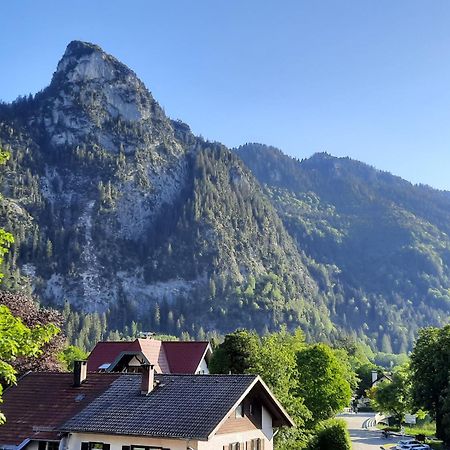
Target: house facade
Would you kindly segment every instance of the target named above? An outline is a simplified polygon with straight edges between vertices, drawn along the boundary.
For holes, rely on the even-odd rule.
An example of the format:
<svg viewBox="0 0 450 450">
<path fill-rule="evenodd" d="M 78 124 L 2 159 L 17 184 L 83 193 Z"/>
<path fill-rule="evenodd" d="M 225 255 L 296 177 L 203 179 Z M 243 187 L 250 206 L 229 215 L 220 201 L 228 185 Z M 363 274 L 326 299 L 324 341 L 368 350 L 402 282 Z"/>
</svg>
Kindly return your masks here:
<svg viewBox="0 0 450 450">
<path fill-rule="evenodd" d="M 144 365 L 139 373 L 88 373 L 84 369 L 75 374 L 73 383 L 69 381 L 66 374 L 29 374 L 20 380 L 18 384 L 5 392 L 5 402 L 2 408 L 7 416 L 7 429 L 0 426 L 0 449 L 17 450 L 182 450 L 218 449 L 223 450 L 272 450 L 273 444 L 274 428 L 295 425 L 261 379 L 253 375 L 225 375 L 157 374 L 151 365 Z M 49 382 L 43 382 L 47 375 Z"/>
</svg>

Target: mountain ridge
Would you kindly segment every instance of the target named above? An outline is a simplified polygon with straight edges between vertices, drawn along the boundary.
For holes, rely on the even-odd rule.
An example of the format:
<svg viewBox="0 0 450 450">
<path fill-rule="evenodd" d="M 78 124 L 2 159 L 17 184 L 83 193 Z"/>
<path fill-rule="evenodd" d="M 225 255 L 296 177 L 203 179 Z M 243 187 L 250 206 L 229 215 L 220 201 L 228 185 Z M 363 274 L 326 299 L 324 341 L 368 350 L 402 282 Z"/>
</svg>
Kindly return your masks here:
<svg viewBox="0 0 450 450">
<path fill-rule="evenodd" d="M 15 223 L 6 215 L 2 222 L 18 237 L 16 246 L 6 262 L 8 271 L 17 264 L 31 280 L 32 288 L 46 303 L 61 306 L 67 300 L 81 310 L 106 312 L 116 327 L 138 320 L 146 327 L 169 332 L 197 331 L 201 328 L 225 331 L 239 325 L 272 329 L 287 321 L 293 326 L 302 324 L 307 332 L 319 335 L 332 328 L 325 305 L 326 301 L 280 220 L 251 174 L 234 154 L 220 144 L 207 142 L 194 136 L 186 124 L 169 119 L 134 73 L 98 47 L 91 44 L 72 42 L 59 63 L 49 87 L 34 96 L 0 108 L 0 139 L 13 155 L 4 175 L 3 188 L 5 201 L 18 206 L 26 215 L 27 221 Z M 15 273 L 9 286 L 14 288 L 22 279 Z"/>
<path fill-rule="evenodd" d="M 351 159 L 320 155 L 300 161 L 261 145 L 248 144 L 235 150 L 264 187 L 289 232 L 308 256 L 319 263 L 335 267 L 335 283 L 341 287 L 335 298 L 342 296 L 348 300 L 340 303 L 340 313 L 333 318 L 344 327 L 348 316 L 352 315 L 353 328 L 357 324 L 369 334 L 375 323 L 380 329 L 377 339 L 380 347 L 386 330 L 392 343 L 385 343 L 385 348 L 406 349 L 405 342 L 412 338 L 404 335 L 416 332 L 418 326 L 435 325 L 448 321 L 449 245 L 450 228 L 448 227 L 450 200 L 447 192 L 434 190 L 426 186 L 416 186 L 400 178 Z"/>
<path fill-rule="evenodd" d="M 195 336 L 212 329 L 224 333 L 242 325 L 262 333 L 285 325 L 290 329 L 301 326 L 308 339 L 331 340 L 348 332 L 385 351 L 407 351 L 419 326 L 445 324 L 450 312 L 450 197 L 448 193 L 413 184 L 360 162 L 323 153 L 298 161 L 267 145 L 250 143 L 233 150 L 193 135 L 187 124 L 169 118 L 134 72 L 96 45 L 75 41 L 69 44 L 48 87 L 33 96 L 0 106 L 0 143 L 12 154 L 3 174 L 1 224 L 16 235 L 16 244 L 5 261 L 5 289 L 31 289 L 46 304 L 62 307 L 66 300 L 81 311 L 106 313 L 110 327 L 122 328 L 137 320 L 143 328 L 178 334 L 188 332 Z"/>
</svg>

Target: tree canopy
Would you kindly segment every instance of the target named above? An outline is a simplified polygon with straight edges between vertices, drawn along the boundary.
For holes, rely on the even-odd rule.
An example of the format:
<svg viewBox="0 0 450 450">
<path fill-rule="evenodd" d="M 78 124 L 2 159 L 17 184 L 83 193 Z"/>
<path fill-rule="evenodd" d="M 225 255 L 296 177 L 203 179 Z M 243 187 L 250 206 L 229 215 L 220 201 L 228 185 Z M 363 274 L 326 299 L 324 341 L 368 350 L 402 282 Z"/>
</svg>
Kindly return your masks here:
<svg viewBox="0 0 450 450">
<path fill-rule="evenodd" d="M 430 415 L 436 420 L 436 436 L 450 443 L 450 429 L 443 424 L 450 423 L 450 412 L 448 394 L 450 387 L 449 377 L 450 357 L 450 324 L 440 329 L 432 327 L 426 328 L 421 330 L 411 355 L 411 370 L 412 396 L 414 404 L 417 408 L 422 408 L 430 412 Z"/>
<path fill-rule="evenodd" d="M 276 447 L 281 450 L 303 449 L 315 442 L 313 438 L 318 432 L 316 427 L 323 419 L 327 419 L 349 404 L 351 395 L 351 387 L 356 387 L 357 378 L 352 368 L 346 351 L 342 349 L 334 350 L 325 344 L 310 345 L 306 343 L 302 331 L 289 332 L 283 326 L 280 331 L 266 334 L 260 338 L 254 333 L 244 330 L 238 330 L 227 335 L 223 343 L 215 350 L 211 367 L 215 372 L 252 373 L 259 374 L 286 409 L 296 424 L 295 428 L 280 430 L 276 437 Z M 324 431 L 323 441 L 328 439 Z M 309 394 L 313 388 L 316 395 Z"/>
<path fill-rule="evenodd" d="M 304 398 L 305 404 L 311 412 L 315 421 L 325 420 L 332 417 L 350 403 L 352 392 L 348 376 L 348 367 L 339 360 L 331 348 L 325 344 L 320 343 L 306 347 L 297 354 L 297 367 L 299 376 L 298 391 L 298 395 Z"/>
<path fill-rule="evenodd" d="M 411 384 L 409 374 L 409 367 L 407 364 L 396 369 L 392 375 L 392 380 L 384 380 L 369 390 L 368 395 L 372 402 L 372 405 L 377 411 L 393 415 L 399 424 L 403 422 L 405 414 L 412 411 L 411 398 Z"/>
<path fill-rule="evenodd" d="M 39 325 L 29 328 L 19 318 L 15 317 L 5 305 L 0 305 L 0 378 L 1 382 L 0 387 L 0 403 L 3 390 L 2 384 L 12 384 L 16 382 L 16 371 L 12 365 L 17 357 L 38 356 L 41 352 L 41 347 L 48 342 L 58 331 L 57 327 L 53 324 Z M 0 422 L 6 421 L 4 415 L 0 412 Z"/>
</svg>

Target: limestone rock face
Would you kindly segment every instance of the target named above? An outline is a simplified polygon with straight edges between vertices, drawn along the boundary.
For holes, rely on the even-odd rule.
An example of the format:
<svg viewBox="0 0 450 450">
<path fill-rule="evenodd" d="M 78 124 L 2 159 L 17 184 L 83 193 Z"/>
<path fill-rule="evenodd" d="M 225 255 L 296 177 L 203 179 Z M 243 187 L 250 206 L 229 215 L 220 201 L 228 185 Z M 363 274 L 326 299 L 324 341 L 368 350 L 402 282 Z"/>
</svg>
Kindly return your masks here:
<svg viewBox="0 0 450 450">
<path fill-rule="evenodd" d="M 327 319 L 321 295 L 302 258 L 253 176 L 233 153 L 220 144 L 208 142 L 193 135 L 186 123 L 170 120 L 134 72 L 96 45 L 75 41 L 69 44 L 57 67 L 49 86 L 35 96 L 10 105 L 0 105 L 0 141 L 8 146 L 12 156 L 3 187 L 5 197 L 24 218 L 18 230 L 5 219 L 6 225 L 17 236 L 18 250 L 13 257 L 34 290 L 47 303 L 61 306 L 67 300 L 79 310 L 109 312 L 112 323 L 119 327 L 134 320 L 144 321 L 149 328 L 149 317 L 161 316 L 160 331 L 177 332 L 196 330 L 200 321 L 205 329 L 233 329 L 239 325 L 262 329 L 268 324 L 281 323 L 286 315 L 292 323 L 317 323 L 316 316 Z M 252 301 L 244 292 L 265 291 L 265 297 L 255 293 Z M 270 290 L 274 299 L 265 298 Z"/>
<path fill-rule="evenodd" d="M 144 125 L 149 122 L 163 122 L 170 128 L 169 122 L 160 108 L 144 85 L 129 68 L 101 50 L 98 46 L 74 40 L 68 47 L 58 65 L 50 86 L 46 90 L 49 95 L 43 106 L 42 119 L 47 130 L 51 135 L 50 142 L 55 145 L 73 145 L 93 134 L 98 143 L 114 153 L 118 151 L 118 140 L 112 139 L 105 127 L 112 121 L 121 121 Z"/>
</svg>

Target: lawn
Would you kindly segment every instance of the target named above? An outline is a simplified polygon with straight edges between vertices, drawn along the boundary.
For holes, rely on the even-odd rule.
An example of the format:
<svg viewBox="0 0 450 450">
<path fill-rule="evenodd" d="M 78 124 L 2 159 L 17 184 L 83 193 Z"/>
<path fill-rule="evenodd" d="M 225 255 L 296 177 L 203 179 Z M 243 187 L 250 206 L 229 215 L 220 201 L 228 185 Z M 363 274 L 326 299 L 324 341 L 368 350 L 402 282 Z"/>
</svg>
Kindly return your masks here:
<svg viewBox="0 0 450 450">
<path fill-rule="evenodd" d="M 405 425 L 404 431 L 406 435 L 411 435 L 413 436 L 421 434 L 425 435 L 427 437 L 431 437 L 435 435 L 436 430 L 434 422 L 430 422 L 417 425 Z M 400 428 L 395 426 L 389 427 L 380 424 L 376 427 L 382 430 L 386 429 L 397 433 L 400 432 Z"/>
</svg>

